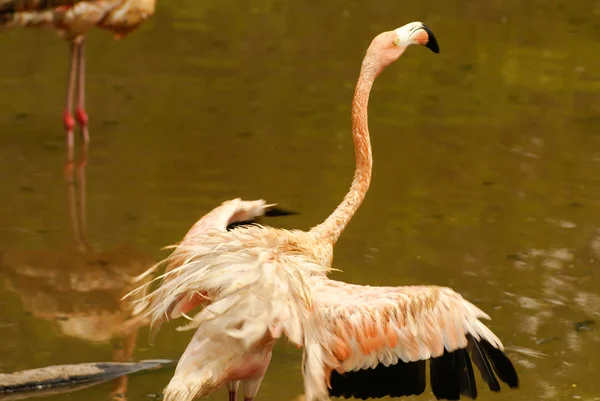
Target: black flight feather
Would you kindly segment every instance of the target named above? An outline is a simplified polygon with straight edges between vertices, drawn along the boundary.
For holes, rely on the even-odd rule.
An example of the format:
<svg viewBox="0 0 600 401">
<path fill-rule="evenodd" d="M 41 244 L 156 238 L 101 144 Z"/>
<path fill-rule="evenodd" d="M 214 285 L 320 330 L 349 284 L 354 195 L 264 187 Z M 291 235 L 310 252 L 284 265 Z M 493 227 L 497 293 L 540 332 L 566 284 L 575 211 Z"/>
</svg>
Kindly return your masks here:
<svg viewBox="0 0 600 401">
<path fill-rule="evenodd" d="M 486 340 L 482 340 L 479 344 L 489 358 L 491 362 L 495 372 L 498 376 L 500 380 L 509 385 L 510 388 L 519 388 L 519 379 L 516 371 L 512 363 L 502 351 L 494 347 L 488 342 Z"/>
<path fill-rule="evenodd" d="M 481 350 L 476 340 L 470 335 L 467 335 L 468 343 L 467 347 L 471 352 L 471 356 L 474 364 L 476 365 L 480 372 L 484 381 L 487 383 L 491 391 L 498 392 L 500 391 L 500 386 L 494 374 L 485 354 Z"/>
</svg>

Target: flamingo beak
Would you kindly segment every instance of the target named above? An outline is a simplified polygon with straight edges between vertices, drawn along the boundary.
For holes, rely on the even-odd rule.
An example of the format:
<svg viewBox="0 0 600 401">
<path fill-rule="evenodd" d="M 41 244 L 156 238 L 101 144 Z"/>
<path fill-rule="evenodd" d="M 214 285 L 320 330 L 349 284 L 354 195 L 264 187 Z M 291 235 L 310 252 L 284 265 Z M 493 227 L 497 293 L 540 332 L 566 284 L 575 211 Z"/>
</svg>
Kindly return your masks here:
<svg viewBox="0 0 600 401">
<path fill-rule="evenodd" d="M 422 44 L 426 47 L 432 51 L 437 54 L 439 53 L 439 45 L 437 39 L 431 30 L 424 24 L 423 25 L 421 29 L 426 32 L 427 36 L 427 41 L 424 43 L 420 43 Z"/>
</svg>

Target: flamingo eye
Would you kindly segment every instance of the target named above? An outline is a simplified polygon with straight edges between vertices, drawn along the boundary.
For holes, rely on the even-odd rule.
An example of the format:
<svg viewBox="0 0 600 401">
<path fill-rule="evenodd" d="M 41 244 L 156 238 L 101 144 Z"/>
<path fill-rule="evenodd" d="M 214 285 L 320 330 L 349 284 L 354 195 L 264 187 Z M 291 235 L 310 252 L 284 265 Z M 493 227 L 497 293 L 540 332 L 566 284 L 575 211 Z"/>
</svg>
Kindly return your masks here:
<svg viewBox="0 0 600 401">
<path fill-rule="evenodd" d="M 400 38 L 396 38 L 393 42 L 394 47 L 395 46 L 398 46 L 400 42 Z"/>
</svg>

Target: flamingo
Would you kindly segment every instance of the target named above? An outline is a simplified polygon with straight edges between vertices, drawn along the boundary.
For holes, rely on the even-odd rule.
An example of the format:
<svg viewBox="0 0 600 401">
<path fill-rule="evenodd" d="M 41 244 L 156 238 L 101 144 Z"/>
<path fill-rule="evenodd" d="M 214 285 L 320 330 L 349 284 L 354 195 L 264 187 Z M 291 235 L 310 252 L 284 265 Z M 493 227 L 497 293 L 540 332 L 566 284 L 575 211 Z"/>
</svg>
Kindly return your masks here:
<svg viewBox="0 0 600 401">
<path fill-rule="evenodd" d="M 116 39 L 122 39 L 155 13 L 155 0 L 0 0 L 0 28 L 18 26 L 51 27 L 57 30 L 61 36 L 70 42 L 70 59 L 66 99 L 63 114 L 63 122 L 67 138 L 67 156 L 66 173 L 68 178 L 72 173 L 74 153 L 74 133 L 75 121 L 79 125 L 86 148 L 89 141 L 88 123 L 89 119 L 85 107 L 85 65 L 84 44 L 85 36 L 89 29 L 95 26 L 114 32 Z M 78 86 L 75 115 L 73 119 L 73 106 L 75 86 Z"/>
<path fill-rule="evenodd" d="M 175 375 L 165 390 L 165 401 L 176 400 L 186 401 L 209 394 L 223 384 L 245 379 L 244 394 L 246 401 L 253 401 L 268 365 L 274 340 L 284 334 L 298 346 L 302 345 L 302 330 L 299 323 L 308 319 L 307 315 L 311 309 L 310 288 L 305 284 L 310 276 L 325 276 L 331 269 L 334 245 L 363 201 L 371 181 L 372 159 L 367 117 L 367 109 L 370 91 L 375 79 L 388 65 L 397 60 L 411 44 L 420 44 L 438 54 L 439 46 L 434 34 L 422 22 L 412 22 L 392 31 L 382 33 L 373 40 L 365 55 L 352 102 L 352 131 L 356 161 L 355 172 L 350 189 L 343 200 L 326 220 L 308 231 L 276 229 L 258 225 L 240 228 L 225 232 L 208 232 L 194 245 L 179 245 L 178 249 L 188 255 L 186 261 L 157 279 L 163 279 L 161 285 L 153 292 L 143 297 L 134 313 L 149 315 L 153 322 L 178 318 L 202 303 L 206 306 L 184 329 L 196 329 L 203 334 L 194 337 L 179 362 Z M 223 350 L 223 332 L 231 333 L 238 332 L 237 340 L 228 342 L 226 355 L 218 356 Z M 199 323 L 208 321 L 206 313 L 217 315 L 221 318 L 203 327 Z M 131 293 L 145 292 L 150 284 L 145 284 Z M 259 301 L 267 304 L 257 310 L 250 307 Z M 245 299 L 242 293 L 251 288 L 252 292 L 245 297 L 257 297 L 258 301 L 251 298 Z M 230 301 L 237 305 L 237 313 L 230 312 Z M 236 397 L 235 391 L 228 384 L 231 399 Z M 284 323 L 291 317 L 296 318 L 295 323 Z M 249 316 L 255 316 L 255 320 L 247 324 Z M 261 327 L 269 327 L 266 335 Z M 265 326 L 260 326 L 259 321 L 265 321 Z"/>
</svg>

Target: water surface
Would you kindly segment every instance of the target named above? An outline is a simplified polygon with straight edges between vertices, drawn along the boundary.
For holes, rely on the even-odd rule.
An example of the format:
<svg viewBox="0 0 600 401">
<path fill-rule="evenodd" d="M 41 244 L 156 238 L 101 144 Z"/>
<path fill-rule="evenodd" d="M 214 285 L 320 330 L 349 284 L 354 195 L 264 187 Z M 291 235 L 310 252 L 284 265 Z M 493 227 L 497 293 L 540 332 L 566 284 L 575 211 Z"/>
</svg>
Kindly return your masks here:
<svg viewBox="0 0 600 401">
<path fill-rule="evenodd" d="M 151 347 L 146 328 L 128 338 L 114 338 L 127 313 L 118 300 L 132 286 L 128 279 L 167 254 L 159 248 L 177 241 L 200 216 L 224 200 L 236 197 L 277 202 L 302 214 L 262 222 L 283 227 L 306 229 L 325 219 L 349 187 L 354 163 L 349 116 L 353 87 L 365 49 L 376 34 L 421 19 L 437 34 L 442 52 L 437 56 L 422 48 L 410 48 L 402 59 L 381 75 L 373 89 L 369 115 L 374 151 L 374 178 L 367 199 L 337 245 L 335 266 L 344 271 L 333 276 L 354 283 L 379 285 L 430 284 L 451 286 L 492 316 L 490 326 L 504 342 L 521 375 L 522 389 L 494 394 L 481 389 L 481 400 L 599 400 L 600 327 L 579 322 L 600 320 L 600 176 L 596 173 L 600 159 L 600 11 L 597 1 L 471 1 L 420 2 L 374 1 L 292 2 L 261 0 L 232 6 L 231 2 L 186 0 L 178 2 L 159 1 L 156 16 L 124 41 L 114 42 L 108 33 L 94 30 L 87 41 L 87 80 L 91 141 L 87 176 L 86 244 L 76 238 L 68 205 L 80 195 L 63 180 L 65 153 L 61 119 L 68 53 L 66 44 L 49 31 L 17 30 L 1 33 L 0 88 L 0 175 L 3 206 L 0 210 L 0 372 L 57 364 L 125 359 L 178 358 L 191 335 L 165 327 Z M 260 400 L 290 400 L 302 393 L 299 351 L 281 342 L 259 394 Z M 129 379 L 127 399 L 144 400 L 163 389 L 173 372 L 163 371 Z M 111 383 L 53 399 L 106 399 L 115 386 Z M 223 390 L 210 399 L 225 399 Z M 434 399 L 429 392 L 415 399 Z"/>
</svg>

